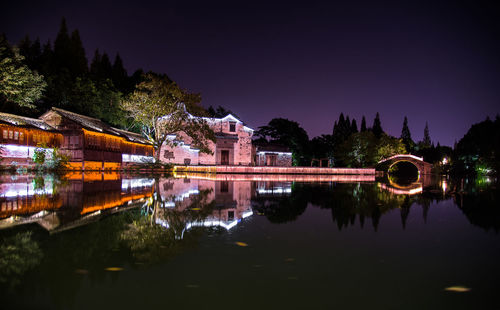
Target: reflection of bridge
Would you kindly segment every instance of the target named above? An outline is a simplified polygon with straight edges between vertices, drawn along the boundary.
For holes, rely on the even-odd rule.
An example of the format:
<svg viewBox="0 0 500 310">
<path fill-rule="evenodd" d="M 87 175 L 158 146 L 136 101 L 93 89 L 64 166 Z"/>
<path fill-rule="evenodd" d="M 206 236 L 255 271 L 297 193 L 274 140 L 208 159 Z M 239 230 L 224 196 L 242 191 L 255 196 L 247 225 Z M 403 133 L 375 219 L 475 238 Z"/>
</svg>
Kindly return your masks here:
<svg viewBox="0 0 500 310">
<path fill-rule="evenodd" d="M 392 182 L 391 181 L 389 185 L 384 183 L 378 183 L 378 186 L 382 189 L 389 191 L 391 193 L 398 195 L 412 195 L 419 194 L 423 192 L 423 188 L 422 184 L 417 182 L 411 184 L 407 186 L 401 186 Z"/>
<path fill-rule="evenodd" d="M 425 162 L 422 157 L 418 157 L 410 154 L 398 154 L 382 160 L 377 163 L 378 170 L 389 171 L 389 169 L 398 163 L 403 162 L 408 162 L 414 165 L 418 170 L 420 175 L 424 175 L 431 174 L 432 164 Z"/>
</svg>

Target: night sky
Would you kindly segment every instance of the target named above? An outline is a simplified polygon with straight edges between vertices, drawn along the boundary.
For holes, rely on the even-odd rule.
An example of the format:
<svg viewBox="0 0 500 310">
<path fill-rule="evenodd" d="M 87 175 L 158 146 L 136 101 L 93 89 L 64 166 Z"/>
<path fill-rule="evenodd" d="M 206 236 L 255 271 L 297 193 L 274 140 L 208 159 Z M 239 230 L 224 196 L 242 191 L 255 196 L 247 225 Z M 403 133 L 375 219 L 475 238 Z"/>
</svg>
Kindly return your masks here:
<svg viewBox="0 0 500 310">
<path fill-rule="evenodd" d="M 408 117 L 413 140 L 421 140 L 426 120 L 432 140 L 449 146 L 461 138 L 472 124 L 496 115 L 500 110 L 500 10 L 493 2 L 463 1 L 458 2 L 420 1 L 368 2 L 348 1 L 327 4 L 312 1 L 272 3 L 268 2 L 162 1 L 158 3 L 145 1 L 89 1 L 74 3 L 67 1 L 11 1 L 8 7 L 4 4 L 0 14 L 0 32 L 5 32 L 10 42 L 16 43 L 27 34 L 44 42 L 55 39 L 62 16 L 66 18 L 69 30 L 78 29 L 90 62 L 96 48 L 109 54 L 112 58 L 119 51 L 130 74 L 138 68 L 164 73 L 190 91 L 201 92 L 204 107 L 221 105 L 234 111 L 251 127 L 256 128 L 278 116 L 298 121 L 311 137 L 332 132 L 334 122 L 342 112 L 356 118 L 359 126 L 364 114 L 370 127 L 376 112 L 380 112 L 383 130 L 394 136 L 400 136 L 404 115 Z"/>
</svg>

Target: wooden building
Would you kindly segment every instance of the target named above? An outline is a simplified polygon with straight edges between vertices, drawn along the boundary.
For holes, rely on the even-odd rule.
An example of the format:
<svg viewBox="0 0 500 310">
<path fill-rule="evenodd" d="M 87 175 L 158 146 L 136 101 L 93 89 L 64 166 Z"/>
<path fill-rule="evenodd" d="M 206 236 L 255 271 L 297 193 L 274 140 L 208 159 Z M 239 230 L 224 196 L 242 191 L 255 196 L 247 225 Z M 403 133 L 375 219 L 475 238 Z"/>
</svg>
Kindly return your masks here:
<svg viewBox="0 0 500 310">
<path fill-rule="evenodd" d="M 63 135 L 54 128 L 47 124 L 42 120 L 4 113 L 0 113 L 0 136 L 1 154 L 2 160 L 1 164 L 5 166 L 12 165 L 33 165 L 32 158 L 36 147 L 42 146 L 50 149 L 61 146 L 63 142 Z"/>
<path fill-rule="evenodd" d="M 53 128 L 60 132 L 64 138 L 60 148 L 62 152 L 70 157 L 70 166 L 76 169 L 93 170 L 114 169 L 118 169 L 129 164 L 144 162 L 150 162 L 154 160 L 153 154 L 154 150 L 153 146 L 145 139 L 141 135 L 111 127 L 98 119 L 82 115 L 57 108 L 52 108 L 39 118 Z"/>
</svg>

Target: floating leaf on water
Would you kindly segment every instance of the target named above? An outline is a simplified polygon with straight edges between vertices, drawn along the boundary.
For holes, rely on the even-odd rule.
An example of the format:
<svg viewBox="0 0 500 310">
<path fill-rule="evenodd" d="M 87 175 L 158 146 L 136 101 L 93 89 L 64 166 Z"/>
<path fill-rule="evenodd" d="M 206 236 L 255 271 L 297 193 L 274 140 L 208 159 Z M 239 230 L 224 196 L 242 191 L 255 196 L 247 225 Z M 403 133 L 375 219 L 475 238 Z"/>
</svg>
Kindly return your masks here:
<svg viewBox="0 0 500 310">
<path fill-rule="evenodd" d="M 120 267 L 109 267 L 104 269 L 107 271 L 121 271 L 124 269 Z"/>
<path fill-rule="evenodd" d="M 191 210 L 198 211 L 202 209 L 199 208 L 191 208 Z"/>
<path fill-rule="evenodd" d="M 84 269 L 77 269 L 76 268 L 75 273 L 83 275 L 88 274 L 88 270 Z"/>
<path fill-rule="evenodd" d="M 253 267 L 258 268 L 262 267 L 262 265 L 260 265 L 256 264 L 258 265 L 253 265 Z"/>
<path fill-rule="evenodd" d="M 290 280 L 298 280 L 298 277 L 294 276 L 291 276 L 286 279 Z"/>
<path fill-rule="evenodd" d="M 235 244 L 239 246 L 244 247 L 248 246 L 248 244 L 243 242 L 235 242 Z"/>
<path fill-rule="evenodd" d="M 188 288 L 199 288 L 199 285 L 193 284 L 189 284 L 185 286 Z"/>
<path fill-rule="evenodd" d="M 445 291 L 456 292 L 467 292 L 471 290 L 472 289 L 462 286 L 453 286 L 445 288 Z"/>
<path fill-rule="evenodd" d="M 286 258 L 285 261 L 288 262 L 292 262 L 296 260 L 293 258 Z"/>
</svg>

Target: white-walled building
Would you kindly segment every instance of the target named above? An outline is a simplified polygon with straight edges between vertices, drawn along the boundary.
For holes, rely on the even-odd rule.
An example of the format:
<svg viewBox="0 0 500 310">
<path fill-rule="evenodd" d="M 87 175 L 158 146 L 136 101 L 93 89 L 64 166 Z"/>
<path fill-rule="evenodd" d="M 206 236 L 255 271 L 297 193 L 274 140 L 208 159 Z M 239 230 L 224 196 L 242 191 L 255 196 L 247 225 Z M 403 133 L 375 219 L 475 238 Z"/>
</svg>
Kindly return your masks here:
<svg viewBox="0 0 500 310">
<path fill-rule="evenodd" d="M 192 139 L 183 133 L 179 133 L 182 137 L 183 142 L 179 142 L 173 147 L 164 143 L 160 149 L 160 160 L 165 163 L 170 163 L 182 165 L 237 165 L 248 166 L 253 165 L 252 139 L 254 130 L 246 126 L 241 120 L 230 114 L 222 118 L 204 118 L 215 133 L 216 138 L 216 142 L 209 141 L 209 146 L 213 154 L 208 154 L 202 153 L 191 146 Z M 177 139 L 174 134 L 167 139 Z"/>
</svg>

